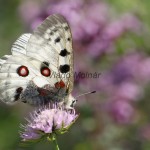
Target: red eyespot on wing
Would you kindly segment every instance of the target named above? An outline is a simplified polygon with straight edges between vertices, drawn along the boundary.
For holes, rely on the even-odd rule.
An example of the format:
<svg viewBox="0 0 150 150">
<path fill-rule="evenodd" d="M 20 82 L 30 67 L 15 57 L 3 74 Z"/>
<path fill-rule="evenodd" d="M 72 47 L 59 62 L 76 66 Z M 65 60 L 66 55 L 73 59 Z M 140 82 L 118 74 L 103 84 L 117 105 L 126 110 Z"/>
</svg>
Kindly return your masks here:
<svg viewBox="0 0 150 150">
<path fill-rule="evenodd" d="M 60 82 L 56 82 L 55 85 L 55 86 L 57 89 L 62 88 L 66 87 L 65 86 L 65 83 L 61 80 Z"/>
<path fill-rule="evenodd" d="M 41 73 L 42 75 L 47 77 L 51 75 L 51 70 L 47 67 L 42 67 L 41 69 Z"/>
<path fill-rule="evenodd" d="M 65 83 L 61 80 L 59 83 L 60 87 L 63 88 L 65 87 Z"/>
<path fill-rule="evenodd" d="M 29 72 L 28 68 L 25 66 L 20 66 L 17 70 L 18 75 L 24 77 L 28 76 Z"/>
</svg>

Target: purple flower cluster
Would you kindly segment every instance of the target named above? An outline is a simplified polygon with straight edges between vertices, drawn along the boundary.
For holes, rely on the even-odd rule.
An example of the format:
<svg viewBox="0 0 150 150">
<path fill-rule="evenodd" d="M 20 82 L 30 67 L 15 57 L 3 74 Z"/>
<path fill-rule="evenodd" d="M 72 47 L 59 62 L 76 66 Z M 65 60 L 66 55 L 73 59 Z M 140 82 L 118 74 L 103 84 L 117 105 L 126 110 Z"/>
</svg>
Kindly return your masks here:
<svg viewBox="0 0 150 150">
<path fill-rule="evenodd" d="M 119 123 L 126 124 L 133 122 L 136 117 L 132 117 L 137 114 L 135 113 L 136 109 L 133 105 L 144 96 L 144 92 L 143 90 L 146 85 L 150 82 L 150 73 L 148 67 L 149 69 L 150 64 L 149 57 L 148 57 L 141 53 L 131 53 L 127 55 L 126 55 L 119 59 L 118 60 L 112 67 L 109 71 L 105 71 L 99 80 L 99 82 L 96 88 L 101 90 L 104 95 L 106 96 L 107 110 L 110 114 L 115 120 L 115 121 Z"/>
<path fill-rule="evenodd" d="M 63 108 L 59 108 L 55 103 L 51 109 L 51 107 L 38 110 L 33 113 L 30 120 L 28 120 L 28 124 L 23 127 L 24 129 L 23 133 L 21 133 L 21 136 L 24 142 L 25 141 L 29 140 L 40 139 L 43 135 L 45 136 L 46 134 L 48 138 L 51 134 L 62 134 L 68 130 L 70 126 L 74 123 L 78 116 L 75 112 L 75 110 L 66 110 Z"/>
</svg>

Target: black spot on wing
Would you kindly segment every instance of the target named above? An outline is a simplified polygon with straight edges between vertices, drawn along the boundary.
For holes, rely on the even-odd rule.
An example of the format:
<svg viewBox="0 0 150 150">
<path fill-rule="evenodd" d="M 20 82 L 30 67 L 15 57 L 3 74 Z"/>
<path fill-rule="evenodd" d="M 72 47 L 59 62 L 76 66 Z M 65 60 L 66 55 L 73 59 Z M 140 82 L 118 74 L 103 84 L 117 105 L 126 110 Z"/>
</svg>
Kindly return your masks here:
<svg viewBox="0 0 150 150">
<path fill-rule="evenodd" d="M 50 35 L 54 35 L 54 33 L 52 32 L 50 32 Z"/>
<path fill-rule="evenodd" d="M 67 31 L 69 28 L 70 27 L 66 26 L 63 28 Z"/>
<path fill-rule="evenodd" d="M 51 41 L 52 39 L 49 37 L 49 38 L 45 40 L 47 40 Z"/>
<path fill-rule="evenodd" d="M 66 92 L 66 96 L 67 96 L 69 92 L 69 88 L 67 88 L 65 94 Z"/>
<path fill-rule="evenodd" d="M 66 73 L 70 71 L 70 66 L 67 64 L 63 65 L 60 65 L 59 69 L 61 73 Z"/>
<path fill-rule="evenodd" d="M 68 41 L 71 41 L 71 38 L 67 38 Z"/>
<path fill-rule="evenodd" d="M 9 59 L 5 56 L 4 56 L 0 59 L 5 60 Z"/>
<path fill-rule="evenodd" d="M 16 93 L 14 98 L 16 102 L 18 100 L 19 100 L 21 92 L 22 92 L 23 88 L 21 87 L 20 87 L 16 89 Z"/>
<path fill-rule="evenodd" d="M 71 53 L 69 52 L 65 49 L 63 51 L 62 49 L 59 55 L 63 57 L 67 56 L 67 55 Z"/>
<path fill-rule="evenodd" d="M 61 37 L 57 37 L 55 40 L 55 43 L 59 43 L 61 39 L 59 38 Z"/>
<path fill-rule="evenodd" d="M 44 65 L 49 66 L 49 62 L 44 61 L 43 64 L 46 64 Z"/>
<path fill-rule="evenodd" d="M 55 29 L 54 28 L 53 32 L 57 32 L 59 30 Z"/>
</svg>

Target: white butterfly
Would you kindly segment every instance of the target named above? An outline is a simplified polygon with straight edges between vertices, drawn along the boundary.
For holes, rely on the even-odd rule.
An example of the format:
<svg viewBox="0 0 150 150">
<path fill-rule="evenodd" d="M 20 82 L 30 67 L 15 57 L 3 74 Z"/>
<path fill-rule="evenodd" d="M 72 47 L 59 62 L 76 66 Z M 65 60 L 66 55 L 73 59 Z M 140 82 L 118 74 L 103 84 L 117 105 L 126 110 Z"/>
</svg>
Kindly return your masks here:
<svg viewBox="0 0 150 150">
<path fill-rule="evenodd" d="M 72 38 L 70 28 L 65 18 L 58 14 L 49 16 L 41 25 L 39 25 L 32 34 L 24 34 L 18 38 L 11 48 L 12 55 L 7 55 L 3 56 L 0 60 L 0 94 L 1 100 L 8 104 L 12 104 L 17 101 L 21 101 L 33 105 L 40 105 L 45 104 L 51 101 L 57 102 L 66 106 L 66 108 L 72 108 L 76 100 L 71 94 L 73 87 L 74 80 L 73 75 L 73 59 Z M 58 76 L 52 76 L 55 74 Z M 69 74 L 69 77 L 66 75 Z"/>
</svg>

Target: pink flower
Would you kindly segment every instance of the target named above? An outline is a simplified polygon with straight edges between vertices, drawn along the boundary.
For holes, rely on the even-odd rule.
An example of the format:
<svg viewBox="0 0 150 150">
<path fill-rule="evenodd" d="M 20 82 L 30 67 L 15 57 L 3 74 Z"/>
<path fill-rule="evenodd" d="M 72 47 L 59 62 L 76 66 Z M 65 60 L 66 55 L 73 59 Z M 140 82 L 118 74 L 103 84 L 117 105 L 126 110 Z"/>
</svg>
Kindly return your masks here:
<svg viewBox="0 0 150 150">
<path fill-rule="evenodd" d="M 55 134 L 57 131 L 57 134 L 62 134 L 67 131 L 70 126 L 74 123 L 78 116 L 75 112 L 75 110 L 65 110 L 63 107 L 59 108 L 56 104 L 52 106 L 52 108 L 49 107 L 49 108 L 40 109 L 40 110 L 34 112 L 27 124 L 24 128 L 24 130 L 21 136 L 24 142 L 25 141 L 37 139 L 39 139 L 43 136 L 47 135 L 48 138 L 50 136 L 48 135 Z"/>
</svg>

